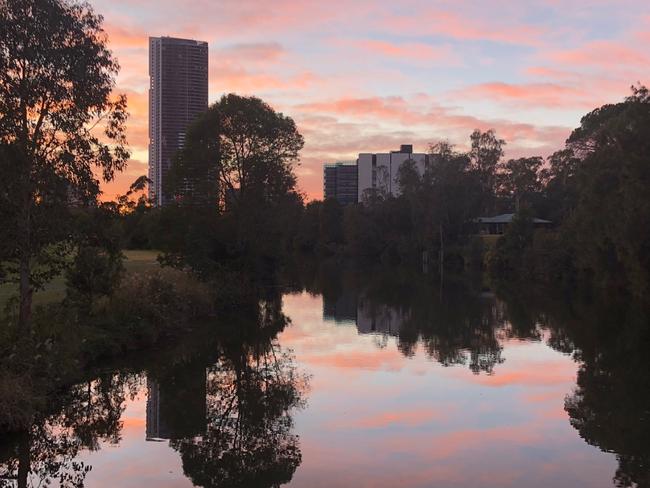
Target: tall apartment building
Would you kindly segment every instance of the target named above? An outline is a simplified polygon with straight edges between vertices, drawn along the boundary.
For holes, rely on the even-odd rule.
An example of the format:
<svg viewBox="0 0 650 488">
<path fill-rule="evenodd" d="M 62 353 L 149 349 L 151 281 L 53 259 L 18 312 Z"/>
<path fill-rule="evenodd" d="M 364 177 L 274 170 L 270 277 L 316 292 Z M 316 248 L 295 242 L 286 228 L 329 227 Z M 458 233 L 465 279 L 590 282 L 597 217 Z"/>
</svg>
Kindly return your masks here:
<svg viewBox="0 0 650 488">
<path fill-rule="evenodd" d="M 149 73 L 150 77 L 149 102 L 149 177 L 152 182 L 149 188 L 149 198 L 158 206 L 166 204 L 171 198 L 164 193 L 165 180 L 175 153 L 184 146 L 186 128 L 201 114 L 208 109 L 208 42 L 167 37 L 150 37 L 149 42 Z"/>
<path fill-rule="evenodd" d="M 343 205 L 357 202 L 358 185 L 357 166 L 356 162 L 340 162 L 332 164 L 326 164 L 324 167 L 324 198 L 335 198 Z"/>
<path fill-rule="evenodd" d="M 420 174 L 424 174 L 428 161 L 428 155 L 423 153 L 413 153 L 412 145 L 402 145 L 400 150 L 387 153 L 360 153 L 357 161 L 358 173 L 358 201 L 362 201 L 364 194 L 369 190 L 374 190 L 386 196 L 391 195 L 397 197 L 400 193 L 398 179 L 398 174 L 400 166 L 407 160 L 411 160 L 415 162 L 416 168 Z"/>
</svg>

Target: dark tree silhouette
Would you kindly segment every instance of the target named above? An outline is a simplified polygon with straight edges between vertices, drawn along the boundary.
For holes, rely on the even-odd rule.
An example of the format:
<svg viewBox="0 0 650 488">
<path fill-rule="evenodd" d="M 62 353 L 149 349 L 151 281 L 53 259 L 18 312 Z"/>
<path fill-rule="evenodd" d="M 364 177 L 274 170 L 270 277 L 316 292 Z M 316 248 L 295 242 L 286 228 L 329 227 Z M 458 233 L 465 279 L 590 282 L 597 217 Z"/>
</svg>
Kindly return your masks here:
<svg viewBox="0 0 650 488">
<path fill-rule="evenodd" d="M 298 438 L 292 431 L 293 424 L 291 411 L 304 405 L 303 397 L 308 380 L 298 373 L 290 355 L 282 352 L 277 344 L 268 342 L 261 350 L 258 344 L 253 353 L 249 347 L 235 347 L 223 351 L 223 357 L 208 371 L 207 388 L 207 431 L 200 437 L 175 440 L 170 444 L 181 453 L 184 471 L 195 485 L 206 487 L 276 487 L 290 481 L 301 460 Z"/>
<path fill-rule="evenodd" d="M 99 184 L 92 170 L 98 168 L 105 180 L 110 180 L 116 171 L 122 170 L 129 155 L 125 147 L 126 97 L 111 95 L 119 67 L 106 45 L 107 39 L 102 27 L 102 19 L 87 3 L 72 3 L 65 0 L 7 0 L 0 3 L 0 154 L 0 222 L 5 234 L 0 243 L 0 263 L 9 269 L 5 277 L 16 277 L 20 285 L 20 323 L 24 328 L 30 322 L 32 292 L 61 271 L 70 246 L 67 211 L 71 202 L 85 203 L 94 201 L 99 193 Z"/>
<path fill-rule="evenodd" d="M 0 444 L 0 487 L 13 487 L 24 488 L 48 485 L 55 481 L 63 488 L 78 488 L 83 486 L 86 475 L 93 468 L 75 459 L 82 449 L 98 450 L 100 440 L 116 443 L 120 441 L 121 422 L 119 421 L 124 409 L 124 402 L 128 394 L 133 394 L 135 390 L 132 376 L 116 376 L 105 377 L 73 387 L 62 395 L 50 398 L 48 407 L 57 413 L 45 414 L 37 413 L 31 425 L 26 431 L 13 435 L 7 435 Z"/>
</svg>

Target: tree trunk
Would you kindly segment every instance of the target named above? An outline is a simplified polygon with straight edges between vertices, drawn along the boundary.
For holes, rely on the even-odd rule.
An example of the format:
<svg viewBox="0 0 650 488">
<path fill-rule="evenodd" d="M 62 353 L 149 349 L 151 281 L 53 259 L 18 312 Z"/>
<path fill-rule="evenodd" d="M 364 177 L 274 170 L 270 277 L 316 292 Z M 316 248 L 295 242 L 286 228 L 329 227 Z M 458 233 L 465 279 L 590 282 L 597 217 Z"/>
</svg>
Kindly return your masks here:
<svg viewBox="0 0 650 488">
<path fill-rule="evenodd" d="M 29 479 L 29 474 L 31 470 L 31 455 L 30 436 L 29 432 L 25 432 L 21 437 L 19 444 L 19 458 L 17 478 L 17 484 L 18 488 L 27 488 Z"/>
<path fill-rule="evenodd" d="M 32 304 L 33 289 L 31 285 L 30 276 L 30 265 L 29 256 L 22 256 L 20 262 L 20 281 L 19 288 L 20 298 L 19 321 L 19 327 L 26 332 L 30 327 Z"/>
<path fill-rule="evenodd" d="M 32 223 L 31 214 L 32 196 L 31 192 L 26 191 L 23 197 L 23 207 L 20 217 L 19 224 L 23 227 L 19 233 L 19 297 L 20 301 L 19 308 L 19 327 L 23 333 L 29 332 L 32 312 L 32 302 L 33 290 L 31 280 L 31 227 Z"/>
<path fill-rule="evenodd" d="M 440 266 L 440 277 L 441 289 L 442 291 L 442 286 L 444 279 L 444 248 L 443 227 L 441 222 L 439 226 L 440 240 L 440 256 L 439 260 Z"/>
</svg>

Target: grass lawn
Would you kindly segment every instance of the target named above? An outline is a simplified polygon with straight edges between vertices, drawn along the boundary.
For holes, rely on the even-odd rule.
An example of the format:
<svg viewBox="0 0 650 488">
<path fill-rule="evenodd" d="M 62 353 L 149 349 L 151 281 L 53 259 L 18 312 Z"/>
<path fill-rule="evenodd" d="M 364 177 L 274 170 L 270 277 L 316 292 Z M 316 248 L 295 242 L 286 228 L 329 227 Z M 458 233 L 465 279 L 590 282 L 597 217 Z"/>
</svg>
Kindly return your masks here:
<svg viewBox="0 0 650 488">
<path fill-rule="evenodd" d="M 129 250 L 124 252 L 125 257 L 124 264 L 126 273 L 136 273 L 157 267 L 159 263 L 155 260 L 158 255 L 158 251 L 150 250 Z M 63 299 L 65 295 L 65 277 L 59 276 L 45 286 L 43 290 L 35 293 L 33 301 L 34 305 L 43 304 Z M 17 285 L 13 284 L 4 284 L 0 286 L 0 309 L 4 308 L 7 301 L 17 293 Z"/>
</svg>

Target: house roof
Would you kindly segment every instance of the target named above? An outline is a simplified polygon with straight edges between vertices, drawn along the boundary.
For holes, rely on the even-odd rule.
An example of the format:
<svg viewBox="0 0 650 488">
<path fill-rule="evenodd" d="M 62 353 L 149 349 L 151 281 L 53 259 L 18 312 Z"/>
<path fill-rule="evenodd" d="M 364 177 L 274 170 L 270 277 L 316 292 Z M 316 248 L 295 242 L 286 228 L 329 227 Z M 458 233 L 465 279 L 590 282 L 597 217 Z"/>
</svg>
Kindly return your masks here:
<svg viewBox="0 0 650 488">
<path fill-rule="evenodd" d="M 507 214 L 503 214 L 491 217 L 480 217 L 474 220 L 476 223 L 495 224 L 507 224 L 511 223 L 515 215 L 514 213 L 509 213 Z M 533 223 L 538 224 L 551 224 L 551 221 L 537 218 L 533 218 Z"/>
</svg>

